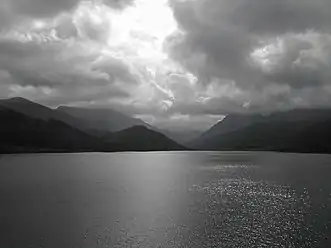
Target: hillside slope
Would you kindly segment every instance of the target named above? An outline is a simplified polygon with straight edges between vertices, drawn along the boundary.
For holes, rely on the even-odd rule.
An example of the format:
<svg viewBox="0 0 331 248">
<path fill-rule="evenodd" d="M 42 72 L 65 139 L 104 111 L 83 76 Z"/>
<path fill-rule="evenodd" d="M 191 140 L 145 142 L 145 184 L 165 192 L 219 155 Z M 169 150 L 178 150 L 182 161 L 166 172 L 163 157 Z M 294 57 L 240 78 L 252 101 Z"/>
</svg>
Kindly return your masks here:
<svg viewBox="0 0 331 248">
<path fill-rule="evenodd" d="M 200 146 L 217 136 L 239 130 L 241 129 L 257 123 L 288 122 L 316 122 L 314 123 L 325 121 L 331 118 L 331 109 L 299 109 L 295 110 L 281 112 L 277 112 L 270 114 L 266 115 L 260 114 L 231 114 L 227 115 L 224 119 L 205 132 L 197 138 L 188 142 L 192 146 Z"/>
<path fill-rule="evenodd" d="M 220 122 L 210 130 L 202 136 L 190 143 L 193 148 L 201 150 L 267 150 L 276 151 L 299 152 L 321 152 L 326 153 L 331 152 L 330 144 L 331 138 L 331 110 L 293 110 L 293 111 L 277 113 L 267 116 L 258 115 L 250 116 L 243 116 L 240 118 L 232 118 L 229 116 L 228 121 Z M 236 123 L 232 120 L 242 120 L 242 123 Z"/>
<path fill-rule="evenodd" d="M 93 130 L 105 133 L 110 132 L 114 132 L 129 128 L 138 125 L 148 126 L 142 120 L 130 117 L 118 112 L 111 109 L 98 109 L 78 108 L 63 106 L 57 108 L 57 111 L 61 112 L 83 121 L 85 125 L 86 130 Z"/>
<path fill-rule="evenodd" d="M 102 113 L 94 112 L 85 118 L 75 117 L 27 100 L 22 98 L 13 98 L 6 100 L 0 100 L 0 153 L 31 152 L 68 152 L 101 151 L 109 152 L 118 151 L 150 151 L 173 150 L 183 150 L 185 148 L 157 131 L 149 129 L 144 126 L 135 126 L 116 132 L 110 132 L 106 131 L 110 122 L 102 121 L 102 117 L 97 118 L 96 114 L 102 115 Z M 128 125 L 134 125 L 130 118 Z M 94 130 L 94 124 L 100 124 Z M 142 121 L 136 120 L 137 123 L 143 123 Z M 92 119 L 95 115 L 96 119 Z M 116 115 L 121 117 L 121 114 Z M 125 127 L 125 124 L 120 127 Z"/>
<path fill-rule="evenodd" d="M 104 137 L 104 140 L 108 142 L 119 144 L 120 147 L 125 150 L 144 151 L 157 151 L 161 150 L 165 151 L 170 150 L 183 150 L 187 149 L 183 146 L 170 139 L 164 135 L 153 130 L 149 129 L 144 126 L 134 126 L 134 127 L 114 133 L 108 135 Z"/>
<path fill-rule="evenodd" d="M 6 108 L 0 107 L 0 120 L 1 118 L 0 127 L 0 152 L 27 152 L 50 151 L 61 151 L 65 152 L 90 151 L 97 150 L 102 147 L 102 142 L 60 121 L 51 119 L 47 120 L 43 120 L 30 117 Z"/>
</svg>

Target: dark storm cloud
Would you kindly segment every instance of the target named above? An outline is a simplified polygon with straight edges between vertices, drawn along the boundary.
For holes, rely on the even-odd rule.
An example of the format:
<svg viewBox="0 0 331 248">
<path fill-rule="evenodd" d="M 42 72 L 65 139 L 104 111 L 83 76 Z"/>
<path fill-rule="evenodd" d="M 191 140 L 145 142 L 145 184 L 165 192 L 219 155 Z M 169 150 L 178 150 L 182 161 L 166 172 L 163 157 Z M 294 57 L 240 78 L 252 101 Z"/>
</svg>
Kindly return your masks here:
<svg viewBox="0 0 331 248">
<path fill-rule="evenodd" d="M 243 26 L 246 29 L 251 32 L 262 34 L 262 35 L 276 33 L 280 34 L 286 32 L 302 32 L 308 29 L 323 31 L 330 31 L 331 11 L 331 1 L 327 0 L 267 0 L 269 1 L 261 0 L 234 0 L 229 4 L 230 1 L 224 1 L 231 6 L 231 11 L 227 14 L 230 16 L 229 21 L 235 25 Z"/>
<path fill-rule="evenodd" d="M 107 102 L 110 98 L 115 99 L 124 99 L 130 97 L 129 93 L 113 85 L 108 84 L 104 81 L 100 81 L 91 86 L 87 84 L 77 87 L 70 85 L 64 85 L 61 87 L 57 87 L 55 91 L 51 95 L 39 97 L 38 101 L 42 103 L 52 107 L 56 107 L 62 105 L 77 105 L 81 104 L 85 106 L 88 105 L 94 104 L 94 102 Z"/>
<path fill-rule="evenodd" d="M 123 64 L 118 61 L 112 61 L 114 62 L 99 60 L 99 54 L 84 54 L 84 47 L 79 49 L 79 43 L 75 44 L 71 47 L 63 41 L 57 41 L 53 43 L 41 43 L 30 41 L 5 40 L 0 42 L 0 58 L 1 84 L 6 92 L 11 92 L 6 96 L 20 96 L 41 101 L 46 104 L 54 106 L 64 104 L 78 102 L 88 102 L 110 98 L 123 99 L 128 98 L 131 94 L 117 81 L 133 81 L 134 78 Z M 97 64 L 92 62 L 97 60 Z"/>
<path fill-rule="evenodd" d="M 109 81 L 113 82 L 115 81 L 119 81 L 125 84 L 127 83 L 132 84 L 138 84 L 138 80 L 135 76 L 130 70 L 130 68 L 121 61 L 114 58 L 106 58 L 98 60 L 92 65 L 92 70 L 107 74 L 109 77 Z"/>
<path fill-rule="evenodd" d="M 107 5 L 113 8 L 120 9 L 121 9 L 127 6 L 132 4 L 135 1 L 133 0 L 104 0 L 103 2 Z"/>
<path fill-rule="evenodd" d="M 260 112 L 299 107 L 331 106 L 331 0 L 168 0 L 179 29 L 167 38 L 164 47 L 169 56 L 153 47 L 163 30 L 160 22 L 160 29 L 143 21 L 145 17 L 155 17 L 149 11 L 158 0 L 138 1 L 136 6 L 133 0 L 0 0 L 0 95 L 14 96 L 18 95 L 50 105 L 75 104 L 113 107 L 128 114 L 153 117 L 156 123 L 188 123 L 193 120 L 197 123 L 206 123 L 225 114 L 233 112 Z M 172 16 L 166 14 L 168 9 L 161 3 L 158 10 L 164 16 L 166 25 L 172 26 Z"/>
<path fill-rule="evenodd" d="M 248 63 L 250 51 L 256 46 L 258 40 L 240 27 L 234 25 L 229 23 L 225 16 L 223 21 L 220 16 L 229 14 L 223 8 L 227 4 L 223 1 L 172 1 L 172 5 L 176 19 L 184 33 L 176 34 L 168 39 L 167 46 L 173 58 L 180 62 L 193 73 L 198 76 L 200 82 L 207 84 L 214 78 L 222 78 L 235 80 L 239 84 L 245 85 L 243 81 L 247 81 L 248 77 L 252 77 Z"/>
<path fill-rule="evenodd" d="M 13 15 L 19 15 L 33 17 L 42 18 L 46 18 L 54 16 L 60 12 L 69 11 L 75 7 L 81 0 L 1 0 L 2 2 L 0 6 L 4 10 L 8 12 Z M 130 4 L 132 4 L 133 0 L 103 0 L 104 4 L 114 8 L 122 8 Z"/>
<path fill-rule="evenodd" d="M 269 56 L 270 63 L 275 65 L 271 65 L 269 70 L 264 71 L 264 78 L 265 80 L 289 85 L 294 88 L 319 87 L 326 84 L 330 84 L 331 74 L 330 75 L 331 69 L 331 36 L 328 34 L 320 34 L 313 32 L 306 32 L 308 33 L 298 35 L 292 34 L 284 34 L 280 49 L 283 50 L 276 52 L 276 54 Z"/>
<path fill-rule="evenodd" d="M 51 0 L 4 0 L 13 14 L 25 15 L 35 17 L 50 17 L 60 12 L 72 9 L 77 3 L 79 1 L 75 0 L 55 0 L 57 1 Z"/>
<path fill-rule="evenodd" d="M 311 29 L 322 31 L 329 31 L 331 18 L 331 2 L 327 0 L 267 0 L 199 0 L 201 1 L 193 0 L 183 1 L 179 0 L 169 0 L 175 12 L 176 17 L 180 24 L 187 30 L 191 27 L 192 29 L 201 27 L 202 24 L 208 24 L 215 27 L 224 25 L 230 27 L 236 27 L 243 30 L 244 29 L 251 33 L 259 33 L 263 35 L 272 33 L 299 32 Z"/>
<path fill-rule="evenodd" d="M 329 89 L 331 81 L 331 41 L 330 37 L 331 19 L 331 1 L 325 0 L 312 1 L 308 0 L 195 0 L 186 1 L 171 0 L 170 3 L 182 32 L 178 32 L 168 39 L 167 47 L 172 57 L 178 61 L 197 76 L 200 84 L 209 85 L 218 79 L 218 84 L 225 85 L 229 84 L 229 80 L 233 80 L 237 88 L 242 94 L 232 97 L 221 95 L 203 103 L 200 108 L 180 104 L 181 112 L 198 110 L 207 113 L 215 113 L 232 111 L 258 111 L 265 109 L 271 110 L 302 105 L 331 105 L 328 101 L 331 93 Z M 322 94 L 320 98 L 325 102 L 316 101 L 310 94 L 318 93 Z"/>
</svg>

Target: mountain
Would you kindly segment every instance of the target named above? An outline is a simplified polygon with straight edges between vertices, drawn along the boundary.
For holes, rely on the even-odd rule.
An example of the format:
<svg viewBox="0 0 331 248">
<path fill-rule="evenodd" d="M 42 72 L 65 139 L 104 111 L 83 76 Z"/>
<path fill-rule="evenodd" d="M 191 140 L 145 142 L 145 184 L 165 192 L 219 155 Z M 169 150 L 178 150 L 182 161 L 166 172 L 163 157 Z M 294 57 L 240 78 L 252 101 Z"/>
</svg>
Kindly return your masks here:
<svg viewBox="0 0 331 248">
<path fill-rule="evenodd" d="M 213 139 L 209 139 L 203 146 L 194 147 L 198 149 L 209 150 L 261 150 L 291 152 L 298 152 L 331 153 L 331 143 L 330 145 L 331 135 L 330 128 L 331 124 L 331 120 L 319 123 L 314 123 L 291 122 L 293 123 L 283 122 L 257 123 L 239 130 L 217 136 Z"/>
<path fill-rule="evenodd" d="M 144 126 L 135 126 L 128 129 L 123 130 L 118 132 L 109 134 L 104 137 L 104 140 L 108 142 L 117 144 L 121 149 L 133 151 L 152 151 L 179 150 L 183 150 L 187 149 L 184 146 L 180 145 L 163 134 L 150 129 Z"/>
<path fill-rule="evenodd" d="M 12 99 L 0 100 L 0 153 L 27 152 L 72 152 L 95 151 L 145 151 L 168 150 L 181 150 L 185 148 L 155 130 L 151 130 L 144 126 L 134 124 L 147 124 L 137 119 L 130 118 L 111 110 L 94 110 L 65 108 L 63 107 L 59 110 L 55 110 L 22 98 L 10 98 Z M 108 130 L 112 130 L 129 127 L 129 129 L 110 133 Z"/>
<path fill-rule="evenodd" d="M 80 108 L 74 107 L 61 106 L 56 109 L 60 112 L 71 116 L 79 119 L 83 122 L 85 126 L 82 130 L 90 134 L 100 137 L 110 132 L 115 132 L 126 129 L 136 126 L 144 126 L 149 129 L 162 134 L 175 141 L 178 143 L 183 144 L 192 139 L 198 137 L 200 133 L 195 131 L 172 131 L 164 129 L 160 129 L 152 126 L 139 119 L 130 117 L 111 109 Z"/>
<path fill-rule="evenodd" d="M 327 109 L 299 109 L 283 112 L 277 112 L 270 114 L 232 114 L 228 115 L 221 121 L 215 125 L 210 129 L 195 139 L 190 141 L 189 144 L 191 146 L 200 146 L 217 136 L 239 130 L 243 128 L 247 127 L 255 123 L 264 122 L 303 122 L 307 121 L 318 122 L 328 120 L 331 116 L 331 110 Z"/>
<path fill-rule="evenodd" d="M 87 129 L 83 121 L 79 119 L 66 114 L 47 107 L 32 101 L 18 97 L 7 99 L 0 99 L 0 107 L 6 108 L 22 114 L 28 117 L 34 118 L 40 120 L 46 121 L 51 120 L 55 120 L 60 121 L 74 127 L 79 130 L 84 131 Z"/>
<path fill-rule="evenodd" d="M 47 120 L 53 118 L 55 112 L 51 109 L 39 104 L 20 97 L 14 97 L 16 98 L 5 99 L 1 99 L 0 102 L 0 106 L 5 107 L 14 111 L 24 114 L 24 115 L 43 120 Z"/>
<path fill-rule="evenodd" d="M 263 119 L 263 115 L 242 115 L 232 114 L 234 115 L 229 115 L 227 116 L 221 121 L 215 125 L 195 139 L 192 140 L 188 143 L 192 146 L 199 146 L 203 144 L 214 137 L 223 134 L 238 130 L 251 124 L 255 122 L 257 122 Z"/>
<path fill-rule="evenodd" d="M 175 141 L 180 144 L 185 146 L 185 144 L 192 140 L 196 139 L 198 137 L 202 134 L 202 131 L 192 130 L 186 130 L 188 131 L 182 130 L 174 130 L 160 129 L 156 129 L 154 128 L 153 130 L 160 132 L 169 138 Z"/>
<path fill-rule="evenodd" d="M 72 126 L 91 135 L 102 136 L 109 132 L 114 132 L 128 128 L 137 125 L 148 125 L 141 120 L 130 117 L 110 109 L 97 109 L 77 108 L 61 106 L 56 109 L 52 109 L 37 103 L 18 97 L 0 100 L 0 106 L 4 107 L 34 118 L 44 120 L 49 120 L 51 119 L 60 121 Z"/>
<path fill-rule="evenodd" d="M 47 151 L 54 152 L 107 151 L 150 151 L 173 150 L 182 150 L 186 148 L 175 141 L 182 139 L 182 143 L 190 136 L 198 135 L 198 133 L 176 133 L 165 130 L 161 131 L 148 125 L 141 120 L 132 118 L 112 110 L 106 109 L 88 109 L 65 107 L 61 107 L 57 109 L 52 109 L 22 98 L 13 98 L 0 101 L 0 152 L 40 152 Z M 259 114 L 245 115 L 231 114 L 212 128 L 189 143 L 189 148 L 201 150 L 263 150 L 295 152 L 331 153 L 331 109 L 302 109 L 268 114 Z"/>
<path fill-rule="evenodd" d="M 48 120 L 44 120 L 27 116 L 23 114 L 4 107 L 0 106 L 0 120 L 1 118 L 0 127 L 0 152 L 29 152 L 52 151 L 70 152 L 87 151 L 99 150 L 103 145 L 100 141 L 62 122 L 52 119 Z"/>
<path fill-rule="evenodd" d="M 228 116 L 222 121 L 197 139 L 189 144 L 196 149 L 211 150 L 265 150 L 295 152 L 331 152 L 331 148 L 329 144 L 331 132 L 331 110 L 323 109 L 295 110 L 285 112 L 280 112 L 268 115 L 256 115 Z"/>
<path fill-rule="evenodd" d="M 138 125 L 148 126 L 149 125 L 139 119 L 132 118 L 125 115 L 116 111 L 109 109 L 96 109 L 80 108 L 61 106 L 56 109 L 57 111 L 81 120 L 84 124 L 84 130 L 88 132 L 93 134 L 97 134 L 100 136 L 105 134 L 109 132 L 114 132 L 129 128 Z"/>
</svg>

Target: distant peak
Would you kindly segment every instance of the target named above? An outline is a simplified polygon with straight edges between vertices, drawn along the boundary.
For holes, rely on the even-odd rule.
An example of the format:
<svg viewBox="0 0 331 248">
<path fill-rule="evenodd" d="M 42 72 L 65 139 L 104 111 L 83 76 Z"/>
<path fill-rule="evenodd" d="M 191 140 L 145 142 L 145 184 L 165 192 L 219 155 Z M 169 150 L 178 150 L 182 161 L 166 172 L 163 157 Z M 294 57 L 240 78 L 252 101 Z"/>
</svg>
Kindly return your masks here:
<svg viewBox="0 0 331 248">
<path fill-rule="evenodd" d="M 32 104 L 34 103 L 35 105 L 35 102 L 32 101 L 21 97 L 12 97 L 14 98 L 0 99 L 0 101 L 3 103 L 7 103 L 11 104 L 12 103 L 17 104 L 17 103 L 21 104 L 19 103 L 24 104 Z"/>
<path fill-rule="evenodd" d="M 9 101 L 24 102 L 32 102 L 30 100 L 20 97 L 15 97 L 7 99 Z"/>
<path fill-rule="evenodd" d="M 151 130 L 145 126 L 141 125 L 136 125 L 128 129 L 135 130 Z"/>
<path fill-rule="evenodd" d="M 65 109 L 69 107 L 67 106 L 65 106 L 61 105 L 55 108 L 58 110 Z"/>
<path fill-rule="evenodd" d="M 145 126 L 141 125 L 134 125 L 134 126 L 124 129 L 118 132 L 121 133 L 159 133 L 157 132 L 152 130 Z"/>
<path fill-rule="evenodd" d="M 71 106 L 61 105 L 57 107 L 56 110 L 68 112 L 66 111 L 90 111 L 94 109 L 86 108 L 87 107 Z"/>
</svg>

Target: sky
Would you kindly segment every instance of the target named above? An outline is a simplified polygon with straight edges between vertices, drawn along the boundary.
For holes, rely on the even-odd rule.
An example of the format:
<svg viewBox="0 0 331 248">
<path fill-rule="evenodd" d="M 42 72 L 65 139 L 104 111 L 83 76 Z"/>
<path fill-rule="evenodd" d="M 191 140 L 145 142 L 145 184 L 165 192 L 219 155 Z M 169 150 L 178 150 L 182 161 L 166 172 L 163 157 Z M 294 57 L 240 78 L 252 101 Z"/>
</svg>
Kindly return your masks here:
<svg viewBox="0 0 331 248">
<path fill-rule="evenodd" d="M 186 129 L 206 129 L 230 113 L 245 113 L 268 112 L 298 108 L 322 108 L 331 106 L 331 0 L 136 0 L 0 0 L 0 98 L 20 96 L 53 107 L 64 105 L 97 108 L 111 108 L 142 119 L 161 128 Z"/>
</svg>

